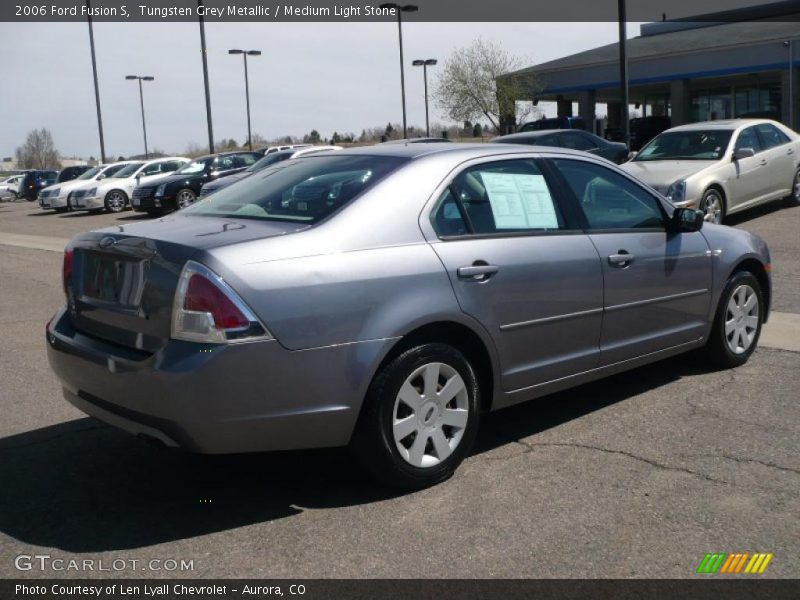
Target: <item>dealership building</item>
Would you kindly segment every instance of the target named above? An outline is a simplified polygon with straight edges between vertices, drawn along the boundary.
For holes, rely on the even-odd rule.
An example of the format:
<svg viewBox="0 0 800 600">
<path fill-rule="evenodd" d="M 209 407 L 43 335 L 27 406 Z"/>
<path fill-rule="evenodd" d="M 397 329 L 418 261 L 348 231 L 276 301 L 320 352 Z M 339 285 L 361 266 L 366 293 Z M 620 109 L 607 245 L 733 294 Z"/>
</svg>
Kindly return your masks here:
<svg viewBox="0 0 800 600">
<path fill-rule="evenodd" d="M 673 125 L 692 122 L 750 116 L 774 118 L 800 130 L 800 83 L 797 66 L 800 59 L 800 2 L 789 1 L 721 13 L 694 17 L 694 21 L 664 21 L 641 25 L 640 35 L 627 41 L 630 102 L 640 116 L 670 116 Z M 608 127 L 619 127 L 621 93 L 618 43 L 615 43 L 523 69 L 510 75 L 531 81 L 535 90 L 534 101 L 551 101 L 556 103 L 559 116 L 581 116 L 591 123 L 596 118 L 598 104 L 607 104 Z M 518 100 L 532 100 L 530 96 Z"/>
</svg>

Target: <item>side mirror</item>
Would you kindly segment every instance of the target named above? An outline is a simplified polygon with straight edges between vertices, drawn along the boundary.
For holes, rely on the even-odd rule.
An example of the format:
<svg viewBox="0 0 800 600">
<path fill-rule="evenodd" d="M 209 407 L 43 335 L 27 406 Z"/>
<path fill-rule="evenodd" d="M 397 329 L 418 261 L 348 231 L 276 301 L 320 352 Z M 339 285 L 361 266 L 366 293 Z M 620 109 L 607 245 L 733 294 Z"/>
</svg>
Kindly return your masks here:
<svg viewBox="0 0 800 600">
<path fill-rule="evenodd" d="M 755 156 L 755 152 L 753 148 L 749 147 L 742 147 L 734 150 L 732 158 L 735 161 L 753 157 Z"/>
<path fill-rule="evenodd" d="M 705 214 L 701 211 L 688 208 L 676 208 L 672 216 L 673 231 L 678 232 L 695 232 L 700 230 L 703 226 Z"/>
<path fill-rule="evenodd" d="M 105 179 L 107 176 L 104 174 L 100 174 L 97 178 L 98 181 L 101 180 Z"/>
<path fill-rule="evenodd" d="M 632 151 L 628 153 L 627 160 L 632 160 L 637 156 L 638 152 L 634 151 Z"/>
</svg>

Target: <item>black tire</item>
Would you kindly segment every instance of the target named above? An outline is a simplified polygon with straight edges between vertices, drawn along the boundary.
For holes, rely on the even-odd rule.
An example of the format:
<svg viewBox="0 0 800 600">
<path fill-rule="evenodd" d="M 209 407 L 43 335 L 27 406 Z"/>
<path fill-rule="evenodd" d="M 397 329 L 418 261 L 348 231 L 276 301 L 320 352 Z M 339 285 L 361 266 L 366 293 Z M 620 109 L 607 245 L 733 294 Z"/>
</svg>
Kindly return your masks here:
<svg viewBox="0 0 800 600">
<path fill-rule="evenodd" d="M 721 295 L 710 335 L 704 350 L 710 362 L 715 366 L 721 368 L 732 368 L 744 365 L 757 346 L 763 323 L 765 307 L 762 290 L 757 278 L 748 271 L 740 271 L 733 274 L 729 279 Z M 726 333 L 726 323 L 730 317 L 737 318 L 729 313 L 728 306 L 732 296 L 742 286 L 749 286 L 755 293 L 758 303 L 757 311 L 758 321 L 752 340 L 747 348 L 739 353 L 733 352 L 729 344 L 729 337 Z"/>
<path fill-rule="evenodd" d="M 800 206 L 800 168 L 795 173 L 790 194 L 785 199 L 788 206 L 792 207 L 796 206 Z"/>
<path fill-rule="evenodd" d="M 176 210 L 179 210 L 196 202 L 197 196 L 194 191 L 188 188 L 182 188 L 176 193 L 175 198 L 175 202 Z M 184 203 L 182 206 L 182 201 Z"/>
<path fill-rule="evenodd" d="M 58 213 L 62 214 L 68 212 L 69 208 L 68 206 L 66 207 L 59 207 L 55 208 L 55 212 Z"/>
<path fill-rule="evenodd" d="M 107 193 L 104 199 L 104 203 L 105 211 L 111 213 L 118 213 L 123 211 L 128 205 L 128 197 L 122 190 L 114 189 Z"/>
<path fill-rule="evenodd" d="M 378 481 L 391 486 L 407 489 L 419 489 L 431 486 L 448 479 L 470 451 L 474 443 L 479 423 L 480 391 L 477 379 L 473 368 L 461 352 L 450 346 L 438 343 L 428 343 L 407 350 L 381 368 L 371 383 L 351 444 L 351 448 L 360 464 Z M 401 387 L 416 370 L 431 363 L 441 363 L 446 367 L 455 371 L 463 381 L 466 392 L 467 421 L 461 432 L 461 437 L 451 454 L 433 466 L 419 467 L 413 465 L 401 455 L 394 437 L 392 426 L 398 397 Z M 452 432 L 447 425 L 442 425 L 442 431 Z M 420 433 L 410 433 L 414 440 Z"/>
<path fill-rule="evenodd" d="M 727 212 L 727 208 L 725 196 L 721 190 L 712 186 L 706 190 L 703 195 L 698 207 L 699 210 L 703 211 L 706 216 L 706 221 L 709 221 L 709 211 L 706 205 L 715 198 L 718 198 L 720 204 L 719 209 L 719 217 L 716 222 L 720 224 L 724 222 Z"/>
</svg>

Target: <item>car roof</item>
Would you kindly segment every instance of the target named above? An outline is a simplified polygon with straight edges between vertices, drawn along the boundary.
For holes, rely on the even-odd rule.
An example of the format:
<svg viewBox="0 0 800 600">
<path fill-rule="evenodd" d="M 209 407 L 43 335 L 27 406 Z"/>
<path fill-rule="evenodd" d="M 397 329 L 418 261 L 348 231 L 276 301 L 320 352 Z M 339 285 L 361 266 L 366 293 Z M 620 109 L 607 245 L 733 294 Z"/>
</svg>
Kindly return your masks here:
<svg viewBox="0 0 800 600">
<path fill-rule="evenodd" d="M 249 154 L 259 154 L 259 152 L 255 150 L 251 151 L 247 150 L 242 150 L 238 151 L 230 151 L 211 154 L 203 155 L 190 160 L 195 161 L 200 161 L 219 157 L 224 156 L 234 155 Z"/>
<path fill-rule="evenodd" d="M 463 143 L 441 144 L 409 144 L 382 144 L 349 148 L 336 152 L 337 155 L 385 156 L 412 159 L 424 157 L 445 155 L 456 156 L 464 160 L 486 156 L 522 153 L 533 154 L 551 153 L 566 154 L 584 157 L 588 156 L 585 152 L 562 148 L 536 147 L 521 144 Z"/>
<path fill-rule="evenodd" d="M 735 130 L 739 128 L 757 124 L 765 123 L 774 124 L 774 121 L 767 119 L 728 119 L 724 120 L 706 121 L 676 126 L 667 131 L 691 131 L 716 129 L 723 130 Z"/>
<path fill-rule="evenodd" d="M 504 140 L 527 139 L 556 135 L 561 135 L 567 133 L 573 133 L 577 132 L 591 135 L 599 138 L 590 132 L 578 129 L 545 129 L 543 130 L 539 130 L 519 132 L 496 137 L 491 140 L 493 142 L 500 140 Z"/>
</svg>

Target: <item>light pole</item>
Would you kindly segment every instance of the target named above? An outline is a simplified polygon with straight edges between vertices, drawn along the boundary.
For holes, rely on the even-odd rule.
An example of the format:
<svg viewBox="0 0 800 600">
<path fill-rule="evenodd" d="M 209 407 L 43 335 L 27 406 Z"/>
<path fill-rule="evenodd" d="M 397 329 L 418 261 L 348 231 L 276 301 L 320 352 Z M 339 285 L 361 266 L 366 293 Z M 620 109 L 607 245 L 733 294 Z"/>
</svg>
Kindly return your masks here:
<svg viewBox="0 0 800 600">
<path fill-rule="evenodd" d="M 788 48 L 788 83 L 789 127 L 794 130 L 794 92 L 793 59 L 793 40 L 783 41 L 783 46 Z"/>
<path fill-rule="evenodd" d="M 99 133 L 100 149 L 101 158 L 100 163 L 106 163 L 104 139 L 101 110 L 100 103 L 99 88 L 97 71 L 92 21 L 90 0 L 86 0 L 87 18 L 89 30 L 90 49 L 91 55 L 95 96 L 97 117 Z"/>
<path fill-rule="evenodd" d="M 149 158 L 147 142 L 146 125 L 143 98 L 142 81 L 154 81 L 154 76 L 145 76 L 129 75 L 124 79 L 129 80 L 138 80 L 140 96 L 140 100 L 142 120 L 144 139 L 145 159 Z"/>
<path fill-rule="evenodd" d="M 227 53 L 234 55 L 242 54 L 244 58 L 244 70 L 246 94 L 247 120 L 248 142 L 249 150 L 253 150 L 252 146 L 251 125 L 250 111 L 249 88 L 247 56 L 261 56 L 261 50 L 253 50 L 231 49 Z"/>
<path fill-rule="evenodd" d="M 394 3 L 385 3 L 380 5 L 380 8 L 389 9 L 394 9 L 397 15 L 399 43 L 400 63 L 401 91 L 401 95 L 403 119 L 403 139 L 407 138 L 407 122 L 405 96 L 404 73 L 403 45 L 402 38 L 402 12 L 415 12 L 419 10 L 418 6 L 409 4 L 407 5 L 401 5 Z"/>
<path fill-rule="evenodd" d="M 427 77 L 427 67 L 437 65 L 437 59 L 417 59 L 412 62 L 413 66 L 423 66 L 424 84 L 425 103 L 426 125 L 426 136 L 430 138 L 429 121 L 428 96 Z"/>
<path fill-rule="evenodd" d="M 618 0 L 618 17 L 619 39 L 619 62 L 621 94 L 621 122 L 622 140 L 624 144 L 629 144 L 629 77 L 627 56 L 626 13 L 626 0 Z"/>
<path fill-rule="evenodd" d="M 209 146 L 209 153 L 213 154 L 215 152 L 214 145 L 211 109 L 207 55 L 206 41 L 205 36 L 204 19 L 202 15 L 202 11 L 198 10 L 199 28 L 200 32 L 201 50 L 202 63 L 204 80 L 205 99 L 207 119 L 207 123 Z M 198 9 L 204 6 L 202 0 L 197 0 Z"/>
</svg>

